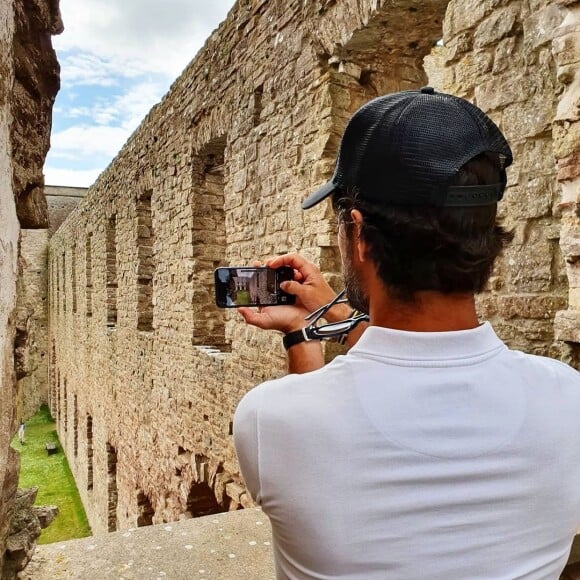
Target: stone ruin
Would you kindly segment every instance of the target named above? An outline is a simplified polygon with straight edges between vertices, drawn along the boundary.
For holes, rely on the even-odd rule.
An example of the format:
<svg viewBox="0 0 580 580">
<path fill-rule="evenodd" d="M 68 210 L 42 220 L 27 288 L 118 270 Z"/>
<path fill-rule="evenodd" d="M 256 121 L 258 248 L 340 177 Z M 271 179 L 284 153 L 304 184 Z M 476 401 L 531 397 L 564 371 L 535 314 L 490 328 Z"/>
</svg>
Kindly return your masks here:
<svg viewBox="0 0 580 580">
<path fill-rule="evenodd" d="M 220 265 L 242 265 L 279 253 L 297 250 L 318 263 L 336 288 L 341 287 L 335 225 L 329 204 L 303 213 L 299 204 L 306 194 L 330 176 L 345 121 L 364 102 L 382 93 L 428 85 L 472 99 L 499 123 L 516 154 L 501 216 L 517 235 L 478 303 L 481 316 L 492 321 L 502 337 L 513 347 L 578 363 L 580 359 L 580 301 L 577 160 L 578 126 L 577 31 L 580 6 L 570 2 L 504 0 L 435 2 L 358 0 L 272 2 L 240 0 L 161 102 L 150 113 L 49 243 L 49 402 L 94 532 L 98 533 L 250 506 L 232 446 L 232 415 L 240 397 L 257 383 L 284 373 L 284 355 L 279 336 L 246 327 L 236 313 L 215 308 L 212 271 Z"/>
<path fill-rule="evenodd" d="M 478 299 L 479 312 L 510 346 L 580 366 L 580 264 L 579 117 L 580 2 L 568 0 L 401 0 L 324 0 L 276 2 L 239 0 L 160 104 L 155 107 L 50 241 L 48 265 L 48 330 L 43 347 L 48 354 L 48 373 L 25 384 L 48 400 L 93 530 L 97 534 L 251 506 L 232 446 L 232 415 L 240 397 L 257 383 L 284 373 L 285 359 L 279 336 L 245 326 L 235 312 L 214 307 L 212 270 L 219 265 L 239 265 L 295 249 L 318 263 L 335 289 L 341 286 L 335 223 L 328 203 L 304 213 L 299 206 L 305 195 L 331 175 L 342 131 L 349 116 L 364 102 L 380 94 L 427 85 L 471 99 L 497 122 L 511 143 L 515 158 L 501 212 L 503 222 L 515 231 L 515 240 L 498 264 L 486 291 Z M 14 432 L 14 425 L 2 415 L 1 437 Z M 11 393 L 14 377 L 4 374 L 2 388 Z M 11 335 L 0 346 L 10 360 Z M 0 312 L 14 312 L 13 296 Z M 328 360 L 337 353 L 336 347 L 326 346 Z"/>
</svg>

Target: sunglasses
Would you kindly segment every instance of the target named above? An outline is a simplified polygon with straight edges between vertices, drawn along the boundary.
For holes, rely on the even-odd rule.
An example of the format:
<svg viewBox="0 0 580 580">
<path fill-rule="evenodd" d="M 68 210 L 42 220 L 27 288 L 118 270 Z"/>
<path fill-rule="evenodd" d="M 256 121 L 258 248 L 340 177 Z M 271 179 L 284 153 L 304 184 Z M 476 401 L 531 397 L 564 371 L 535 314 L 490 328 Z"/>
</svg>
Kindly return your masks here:
<svg viewBox="0 0 580 580">
<path fill-rule="evenodd" d="M 309 339 L 318 339 L 320 340 L 331 339 L 345 335 L 351 331 L 361 322 L 369 320 L 369 315 L 353 311 L 353 315 L 344 320 L 332 323 L 317 325 L 317 323 L 334 305 L 348 302 L 346 291 L 342 290 L 332 301 L 306 316 L 305 319 L 311 322 L 304 330 Z"/>
</svg>

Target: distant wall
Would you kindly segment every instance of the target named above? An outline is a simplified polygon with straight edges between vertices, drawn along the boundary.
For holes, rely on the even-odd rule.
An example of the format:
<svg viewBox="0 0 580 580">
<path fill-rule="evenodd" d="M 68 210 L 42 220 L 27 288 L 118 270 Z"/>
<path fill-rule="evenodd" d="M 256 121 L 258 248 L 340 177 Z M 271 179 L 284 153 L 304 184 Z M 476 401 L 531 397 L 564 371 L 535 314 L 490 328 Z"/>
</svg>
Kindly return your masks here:
<svg viewBox="0 0 580 580">
<path fill-rule="evenodd" d="M 47 271 L 48 245 L 48 230 L 21 230 L 21 272 L 17 302 L 17 310 L 16 321 L 18 337 L 23 337 L 17 344 L 17 364 L 16 368 L 19 394 L 17 408 L 17 421 L 26 420 L 36 413 L 42 404 L 48 403 L 48 313 L 47 309 L 48 279 Z"/>
<path fill-rule="evenodd" d="M 41 405 L 48 403 L 49 344 L 48 339 L 48 244 L 51 236 L 78 204 L 87 192 L 87 188 L 45 186 L 44 190 L 48 207 L 49 229 L 22 229 L 20 241 L 21 255 L 21 273 L 17 300 L 16 323 L 18 335 L 23 338 L 22 343 L 17 346 L 17 363 L 18 397 L 17 420 L 26 420 L 37 412 Z"/>
<path fill-rule="evenodd" d="M 47 225 L 44 197 L 42 193 L 42 166 L 48 149 L 52 106 L 59 82 L 58 65 L 51 43 L 51 35 L 62 31 L 62 24 L 56 0 L 8 0 L 0 4 L 0 402 L 0 522 L 0 560 L 4 555 L 18 478 L 18 455 L 8 446 L 15 432 L 18 403 L 16 376 L 21 364 L 20 356 L 27 339 L 17 324 L 16 299 L 20 266 L 19 243 L 20 227 L 39 228 Z"/>
<path fill-rule="evenodd" d="M 89 188 L 47 185 L 44 188 L 47 205 L 49 218 L 49 223 L 48 234 L 50 238 L 53 235 L 68 216 L 85 196 Z"/>
<path fill-rule="evenodd" d="M 149 115 L 50 242 L 50 405 L 94 532 L 167 521 L 250 505 L 232 447 L 232 415 L 241 396 L 258 382 L 284 374 L 285 358 L 279 336 L 245 326 L 235 311 L 218 311 L 213 300 L 212 271 L 221 264 L 239 265 L 295 249 L 317 262 L 335 288 L 342 286 L 335 220 L 328 202 L 303 213 L 300 200 L 331 175 L 345 121 L 361 104 L 378 95 L 432 83 L 475 100 L 501 125 L 512 144 L 516 158 L 501 211 L 503 220 L 516 231 L 515 245 L 506 253 L 478 304 L 482 318 L 489 318 L 510 345 L 534 353 L 551 355 L 578 364 L 578 344 L 572 335 L 555 336 L 554 322 L 557 312 L 569 312 L 570 287 L 566 264 L 571 251 L 560 244 L 563 202 L 556 161 L 560 159 L 557 113 L 562 97 L 553 44 L 571 10 L 560 3 L 538 0 L 530 3 L 465 1 L 401 2 L 346 0 L 278 3 L 240 0 L 163 100 Z M 441 38 L 444 46 L 432 49 Z"/>
</svg>

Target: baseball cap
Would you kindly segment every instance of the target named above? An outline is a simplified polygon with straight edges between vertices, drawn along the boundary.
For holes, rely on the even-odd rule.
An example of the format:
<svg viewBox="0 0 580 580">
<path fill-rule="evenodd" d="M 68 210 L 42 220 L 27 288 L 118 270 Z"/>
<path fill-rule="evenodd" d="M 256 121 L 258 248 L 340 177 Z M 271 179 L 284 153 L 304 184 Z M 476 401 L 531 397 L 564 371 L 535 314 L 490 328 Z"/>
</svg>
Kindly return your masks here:
<svg viewBox="0 0 580 580">
<path fill-rule="evenodd" d="M 356 189 L 361 199 L 386 205 L 422 205 L 448 207 L 467 207 L 494 204 L 502 198 L 506 183 L 505 168 L 513 162 L 511 149 L 500 130 L 486 114 L 470 102 L 456 96 L 437 92 L 431 86 L 417 90 L 410 90 L 378 97 L 364 105 L 349 120 L 342 140 L 332 179 L 306 198 L 302 204 L 303 210 L 312 207 L 339 189 Z M 499 154 L 501 179 L 499 183 L 490 185 L 456 186 L 450 185 L 455 175 L 464 164 L 483 152 Z"/>
</svg>

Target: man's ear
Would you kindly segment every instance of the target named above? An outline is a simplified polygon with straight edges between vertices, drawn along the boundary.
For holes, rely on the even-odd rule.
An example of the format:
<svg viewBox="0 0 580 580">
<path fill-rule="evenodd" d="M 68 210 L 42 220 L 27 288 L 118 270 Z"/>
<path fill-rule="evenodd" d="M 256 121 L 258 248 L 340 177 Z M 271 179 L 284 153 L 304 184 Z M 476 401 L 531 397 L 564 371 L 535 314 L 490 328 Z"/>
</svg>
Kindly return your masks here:
<svg viewBox="0 0 580 580">
<path fill-rule="evenodd" d="M 354 209 L 349 212 L 353 225 L 353 245 L 358 257 L 358 259 L 361 263 L 367 261 L 367 248 L 361 234 L 362 230 L 362 225 L 364 220 L 360 210 Z"/>
</svg>

